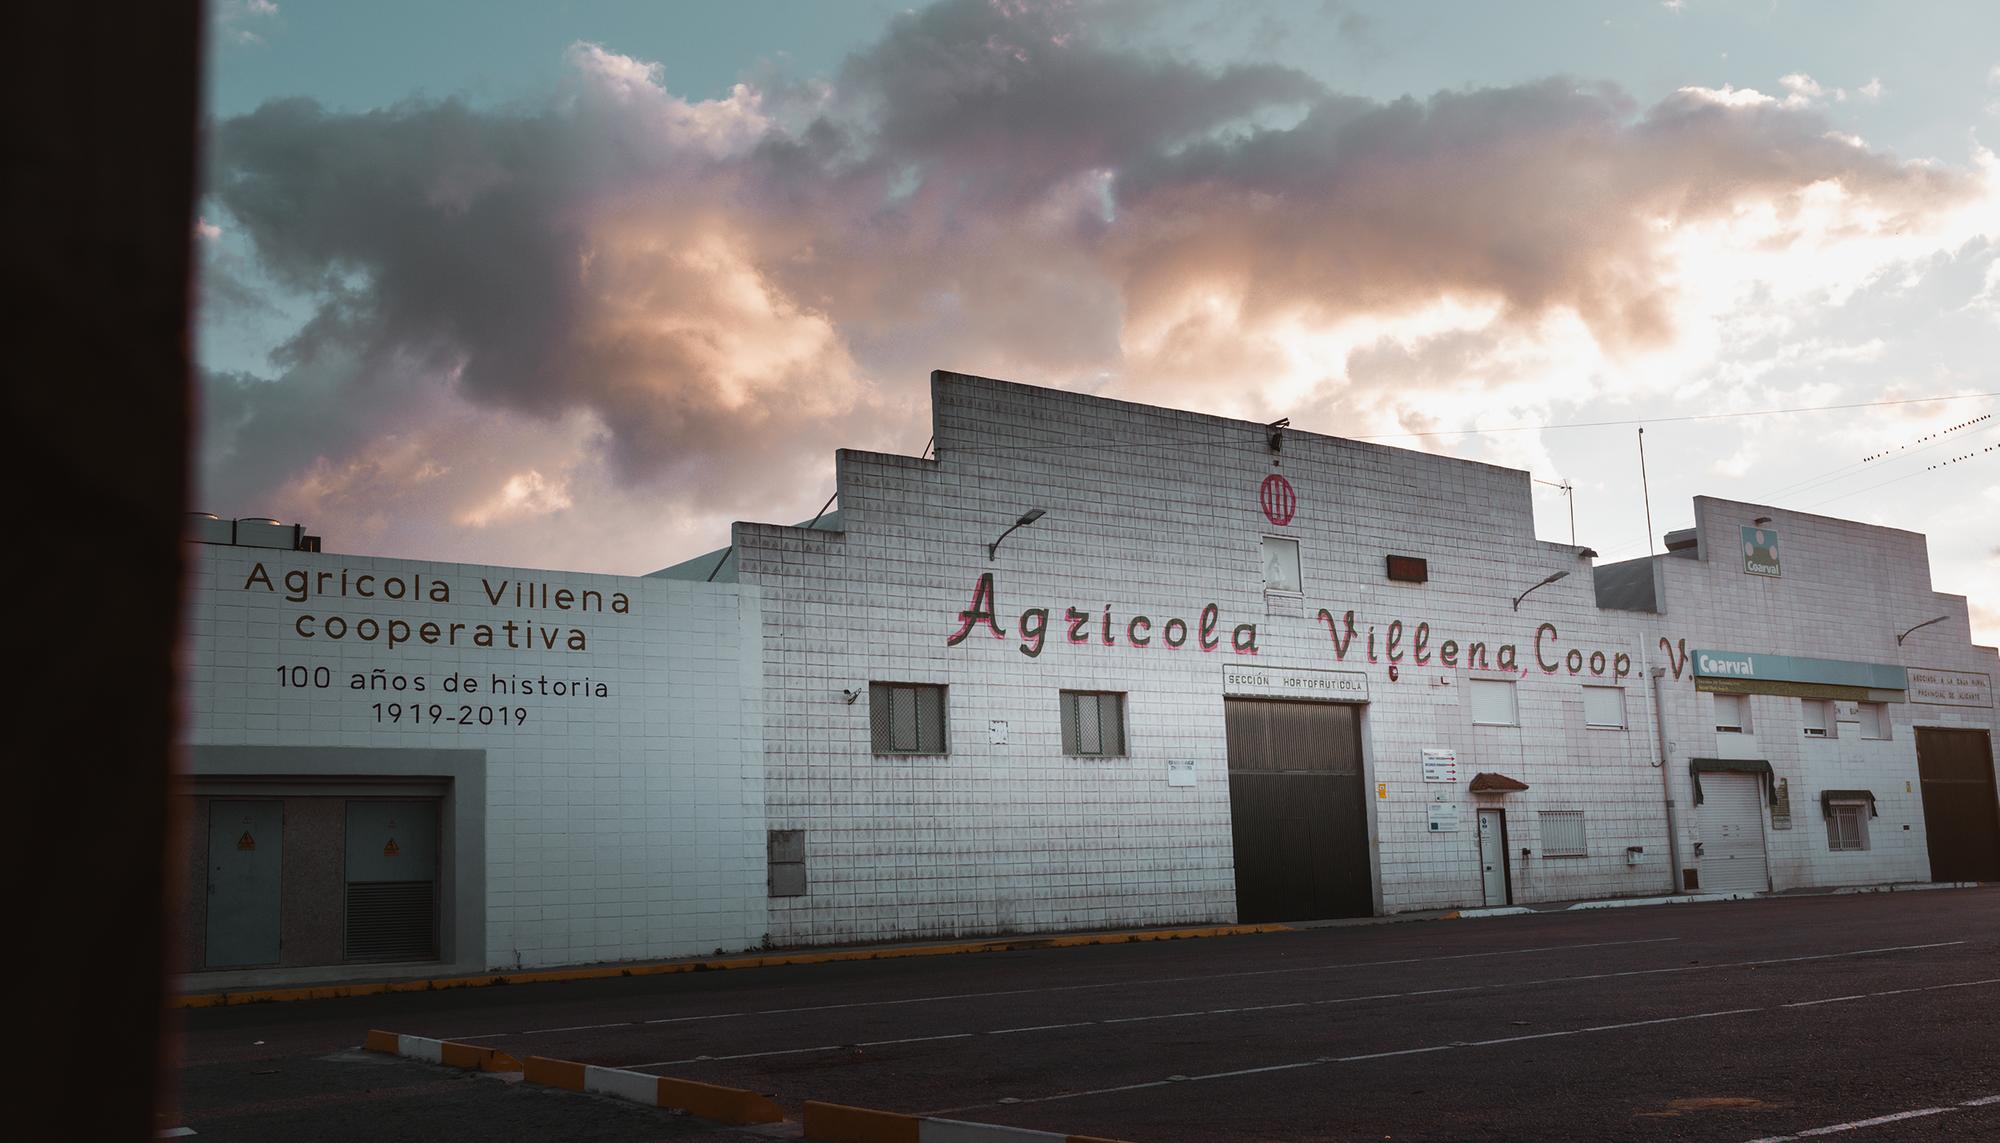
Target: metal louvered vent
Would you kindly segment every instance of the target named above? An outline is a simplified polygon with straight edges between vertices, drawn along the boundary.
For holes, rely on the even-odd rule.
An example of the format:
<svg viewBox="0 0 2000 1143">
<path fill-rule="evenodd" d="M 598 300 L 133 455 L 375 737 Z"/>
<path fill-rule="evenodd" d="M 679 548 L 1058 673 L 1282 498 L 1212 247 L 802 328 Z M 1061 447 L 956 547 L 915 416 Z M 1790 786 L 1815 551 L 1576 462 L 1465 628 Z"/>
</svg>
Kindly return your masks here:
<svg viewBox="0 0 2000 1143">
<path fill-rule="evenodd" d="M 368 882 L 346 884 L 345 958 L 349 961 L 407 961 L 430 960 L 437 958 L 435 882 L 427 881 L 407 882 Z"/>
</svg>

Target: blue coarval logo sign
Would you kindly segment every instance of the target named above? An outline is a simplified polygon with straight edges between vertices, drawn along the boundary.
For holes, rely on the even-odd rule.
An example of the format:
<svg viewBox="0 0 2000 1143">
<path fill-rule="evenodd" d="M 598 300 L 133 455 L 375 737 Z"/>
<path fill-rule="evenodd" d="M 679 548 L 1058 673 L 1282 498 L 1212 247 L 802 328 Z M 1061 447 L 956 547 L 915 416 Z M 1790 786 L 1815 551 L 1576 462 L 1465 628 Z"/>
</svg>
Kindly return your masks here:
<svg viewBox="0 0 2000 1143">
<path fill-rule="evenodd" d="M 1697 652 L 1697 667 L 1701 674 L 1716 676 L 1756 677 L 1754 659 L 1748 656 L 1738 657 L 1724 657 L 1704 652 Z"/>
<path fill-rule="evenodd" d="M 1742 526 L 1740 530 L 1745 564 L 1744 569 L 1746 573 L 1774 577 L 1781 575 L 1778 532 L 1770 528 L 1753 526 Z"/>
</svg>

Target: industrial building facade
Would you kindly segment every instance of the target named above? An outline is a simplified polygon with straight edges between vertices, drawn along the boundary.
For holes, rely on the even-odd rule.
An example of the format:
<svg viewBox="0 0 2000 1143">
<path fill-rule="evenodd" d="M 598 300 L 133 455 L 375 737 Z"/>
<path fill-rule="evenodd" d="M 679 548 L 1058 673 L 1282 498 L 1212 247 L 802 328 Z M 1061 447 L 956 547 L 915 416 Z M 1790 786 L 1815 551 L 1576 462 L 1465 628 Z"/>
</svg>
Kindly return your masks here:
<svg viewBox="0 0 2000 1143">
<path fill-rule="evenodd" d="M 1965 599 L 1933 592 L 1921 535 L 1704 497 L 1666 555 L 1596 568 L 1589 550 L 1535 540 L 1527 473 L 1250 423 L 940 372 L 933 377 L 935 455 L 837 454 L 837 511 L 803 527 L 737 524 L 730 548 L 642 578 L 384 560 L 216 541 L 199 547 L 189 638 L 188 896 L 183 947 L 191 987 L 409 973 L 412 961 L 476 970 L 663 957 L 765 946 L 1205 921 L 1292 919 L 1671 892 L 2000 878 L 2000 800 L 1994 795 L 1995 650 L 1971 645 Z"/>
</svg>

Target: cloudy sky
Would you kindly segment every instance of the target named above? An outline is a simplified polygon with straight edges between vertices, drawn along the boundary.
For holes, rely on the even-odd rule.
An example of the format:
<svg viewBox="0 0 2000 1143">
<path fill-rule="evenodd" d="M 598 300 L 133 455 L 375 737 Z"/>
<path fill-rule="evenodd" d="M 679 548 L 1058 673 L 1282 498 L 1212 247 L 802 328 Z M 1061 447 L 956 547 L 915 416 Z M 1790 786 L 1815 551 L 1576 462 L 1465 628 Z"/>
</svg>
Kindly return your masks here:
<svg viewBox="0 0 2000 1143">
<path fill-rule="evenodd" d="M 1645 422 L 1655 533 L 1689 524 L 1694 494 L 1731 496 L 1928 532 L 1938 589 L 1971 594 L 1977 638 L 2000 643 L 2000 5 L 1812 2 L 1187 3 L 948 0 L 913 9 L 880 2 L 549 3 L 217 0 L 212 28 L 198 353 L 204 431 L 197 502 L 211 511 L 305 521 L 336 551 L 638 573 L 723 545 L 732 519 L 796 522 L 828 498 L 836 446 L 919 453 L 928 438 L 928 370 L 944 368 L 1261 420 L 1515 466 L 1535 474 L 1540 535 L 1567 541 L 1572 484 L 1577 538 L 1613 560 L 1647 551 L 1634 426 Z"/>
</svg>

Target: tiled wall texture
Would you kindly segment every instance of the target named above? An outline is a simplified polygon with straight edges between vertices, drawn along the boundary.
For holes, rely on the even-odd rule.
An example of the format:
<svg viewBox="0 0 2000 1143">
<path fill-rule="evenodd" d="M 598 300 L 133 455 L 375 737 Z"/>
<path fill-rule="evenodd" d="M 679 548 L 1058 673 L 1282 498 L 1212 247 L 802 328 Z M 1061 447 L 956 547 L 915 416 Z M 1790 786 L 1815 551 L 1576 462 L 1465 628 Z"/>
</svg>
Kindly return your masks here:
<svg viewBox="0 0 2000 1143">
<path fill-rule="evenodd" d="M 1754 698 L 1755 734 L 1718 743 L 1710 702 L 1674 664 L 1683 646 L 1977 671 L 1997 676 L 1994 651 L 1970 646 L 1964 599 L 1932 593 L 1922 536 L 1705 498 L 1696 504 L 1707 560 L 1662 557 L 1663 613 L 1599 610 L 1589 562 L 1574 547 L 1535 540 L 1527 472 L 1291 431 L 1275 454 L 1261 425 L 950 374 L 934 375 L 935 460 L 844 451 L 836 459 L 842 532 L 737 524 L 739 586 L 204 547 L 192 589 L 190 741 L 211 744 L 476 747 L 487 751 L 488 957 L 494 967 L 655 957 L 751 946 L 1235 919 L 1237 913 L 1223 694 L 1224 664 L 1362 671 L 1370 693 L 1361 719 L 1371 874 L 1381 912 L 1484 904 L 1475 810 L 1505 808 L 1516 902 L 1656 894 L 1672 885 L 1649 668 L 1665 666 L 1667 773 L 1680 806 L 1685 865 L 1701 835 L 1685 768 L 1690 757 L 1753 750 L 1790 783 L 1794 829 L 1768 834 L 1774 887 L 1893 881 L 1928 876 L 1912 726 L 1994 726 L 1993 708 L 1896 706 L 1888 742 L 1804 739 L 1797 700 Z M 371 643 L 323 637 L 326 615 L 447 624 L 519 621 L 559 628 L 555 650 Z M 949 744 L 941 756 L 877 756 L 870 741 L 870 682 L 946 686 Z M 1126 755 L 1087 759 L 1063 753 L 1058 694 L 1066 688 L 1126 695 Z M 1816 799 L 1823 788 L 1871 788 L 1880 800 L 1866 852 L 1829 853 Z M 602 682 L 606 697 L 442 695 L 445 675 Z M 512 606 L 512 581 L 627 594 L 631 615 Z M 439 725 L 382 719 L 377 702 L 525 709 L 525 725 Z M 1732 556 L 1737 527 L 1768 515 L 1785 542 L 1782 578 L 1751 577 Z M 765 829 L 804 831 L 804 892 L 767 898 Z M 448 580 L 451 603 L 359 597 L 359 574 Z M 1303 590 L 1267 592 L 1261 554 L 1266 536 L 1299 541 Z M 1475 724 L 1468 683 L 1511 680 L 1519 706 L 1514 725 Z M 1541 812 L 1583 811 L 1587 855 L 1546 856 Z M 1625 727 L 1585 727 L 1583 685 L 1624 687 Z M 347 571 L 349 593 L 287 600 L 285 573 Z M 1276 472 L 1295 490 L 1294 515 L 1280 523 L 1266 516 L 1259 489 Z M 376 670 L 427 679 L 425 695 L 349 688 Z M 1456 752 L 1457 783 L 1423 782 L 1424 750 Z M 1427 559 L 1428 583 L 1389 581 L 1387 555 Z M 1474 796 L 1467 786 L 1482 771 L 1528 783 L 1525 792 Z M 952 642 L 988 573 L 993 616 Z M 279 667 L 328 668 L 329 688 L 281 686 Z M 989 543 L 1032 508 L 1047 512 L 989 554 Z M 1459 807 L 1457 830 L 1427 829 L 1437 804 Z M 1199 646 L 1203 611 L 1214 605 L 1217 647 Z M 1938 613 L 1951 616 L 1896 646 L 1895 634 Z M 1169 763 L 1193 763 L 1193 785 L 1168 784 Z M 1131 621 L 1150 620 L 1152 644 L 1134 646 Z M 1171 620 L 1191 628 L 1185 647 L 1166 645 Z M 1035 650 L 1032 609 L 1047 609 L 1047 629 Z M 570 627 L 584 632 L 588 651 L 565 650 Z M 511 583 L 497 606 L 480 581 Z M 276 590 L 251 582 L 262 562 Z"/>
<path fill-rule="evenodd" d="M 1966 599 L 1933 591 L 1925 538 L 1922 534 L 1703 496 L 1695 501 L 1700 558 L 1659 557 L 1667 593 L 1657 632 L 1678 647 L 1797 656 L 1977 673 L 2000 684 L 2000 662 L 1994 649 L 1971 644 Z M 1764 757 L 1791 788 L 1792 829 L 1772 829 L 1766 814 L 1766 843 L 1774 889 L 1927 879 L 1930 872 L 1917 766 L 1916 727 L 1996 728 L 1995 709 L 1909 702 L 1887 704 L 1892 726 L 1887 740 L 1862 739 L 1855 723 L 1839 724 L 1831 738 L 1807 738 L 1800 699 L 1770 695 L 1752 695 L 1748 734 L 1718 734 L 1712 695 L 1695 691 L 1690 669 L 1666 686 L 1667 728 L 1678 761 L 1673 774 L 1683 807 L 1691 805 L 1687 757 Z M 1831 851 L 1818 795 L 1825 789 L 1873 791 L 1879 816 L 1869 820 L 1866 851 Z M 1781 538 L 1781 577 L 1746 573 L 1739 528 L 1748 525 L 1775 530 Z M 1938 615 L 1946 619 L 1911 633 L 1900 646 L 1896 636 Z M 1685 840 L 1700 840 L 1691 827 Z"/>
<path fill-rule="evenodd" d="M 1482 803 L 1507 809 L 1516 901 L 1663 893 L 1671 883 L 1647 668 L 1662 662 L 1657 639 L 1712 625 L 1722 646 L 1756 631 L 1761 649 L 1894 661 L 1848 635 L 1854 612 L 1836 592 L 1926 594 L 1922 553 L 1794 548 L 1802 570 L 1775 590 L 1801 593 L 1789 610 L 1742 624 L 1677 594 L 1664 616 L 1598 610 L 1588 564 L 1570 546 L 1535 540 L 1527 473 L 1356 442 L 1289 432 L 1276 455 L 1259 425 L 942 373 L 934 377 L 935 461 L 844 451 L 837 462 L 843 534 L 744 524 L 734 533 L 744 581 L 764 589 L 769 823 L 807 832 L 809 892 L 771 904 L 776 939 L 806 941 L 1233 918 L 1234 888 L 1221 675 L 1225 661 L 1367 671 L 1372 697 L 1363 719 L 1373 859 L 1383 912 L 1483 903 L 1473 810 Z M 905 758 L 872 754 L 866 688 L 871 680 L 948 686 L 950 742 L 946 756 Z M 1062 688 L 1126 692 L 1129 755 L 1108 761 L 1063 756 L 1058 711 Z M 1518 726 L 1475 726 L 1464 683 L 1483 673 L 1437 661 L 1443 640 L 1513 647 Z M 1132 615 L 1194 622 L 1209 602 L 1219 606 L 1221 647 L 1132 647 L 1124 632 Z M 1266 593 L 1259 550 L 1266 535 L 1301 543 L 1304 589 L 1297 597 Z M 1538 832 L 1543 809 L 1585 812 L 1588 857 L 1543 857 Z M 1824 864 L 1870 881 L 1917 875 L 1902 839 Z M 1581 684 L 1611 682 L 1627 687 L 1625 729 L 1584 729 Z M 985 572 L 994 575 L 996 620 L 948 646 Z M 1275 471 L 1295 488 L 1297 514 L 1281 526 L 1264 515 L 1259 487 Z M 1462 780 L 1454 786 L 1422 782 L 1424 748 L 1456 750 Z M 1526 793 L 1476 799 L 1465 786 L 1481 770 L 1528 782 Z M 1430 580 L 1418 586 L 1385 578 L 1387 554 L 1427 558 Z M 1049 608 L 1049 632 L 1040 655 L 1023 654 L 1023 609 Z M 1428 805 L 1441 798 L 1461 806 L 1459 831 L 1428 832 Z M 1685 818 L 1693 822 L 1683 770 L 1693 740 L 1677 728 L 1674 773 Z M 1976 663 L 1957 601 L 1956 652 L 1936 664 Z M 1342 652 L 1318 613 L 1325 608 L 1343 633 L 1350 608 L 1359 634 Z M 989 553 L 987 545 L 1031 507 L 1048 513 Z M 1255 659 L 1231 651 L 1232 629 L 1257 624 Z M 1411 645 L 1417 624 L 1429 624 L 1431 662 L 1417 665 Z M 1167 762 L 1193 761 L 1196 784 L 1168 786 Z M 1067 608 L 1090 614 L 1080 643 L 1068 639 Z M 1801 809 L 1790 841 L 1807 844 L 1817 823 Z M 1880 545 L 1905 534 L 1846 525 Z M 1557 571 L 1567 575 L 1512 606 L 1519 594 Z M 1784 885 L 1793 877 L 1781 842 L 1772 851 Z M 1393 661 L 1385 640 L 1399 622 L 1402 640 Z M 1102 638 L 1108 607 L 1115 646 Z"/>
<path fill-rule="evenodd" d="M 285 748 L 302 746 L 475 748 L 486 751 L 487 963 L 496 968 L 662 957 L 755 946 L 766 934 L 758 601 L 755 588 L 192 544 L 193 561 L 185 648 L 187 741 L 198 744 L 270 746 L 273 774 L 299 774 Z M 392 622 L 409 626 L 396 647 L 387 645 Z M 517 604 L 514 588 L 526 581 L 538 594 Z M 490 625 L 495 646 L 477 646 L 480 624 Z M 328 637 L 331 616 L 345 621 L 345 638 Z M 617 592 L 629 599 L 629 614 L 614 611 Z M 586 589 L 604 604 L 584 610 Z M 432 597 L 441 582 L 450 601 Z"/>
</svg>

